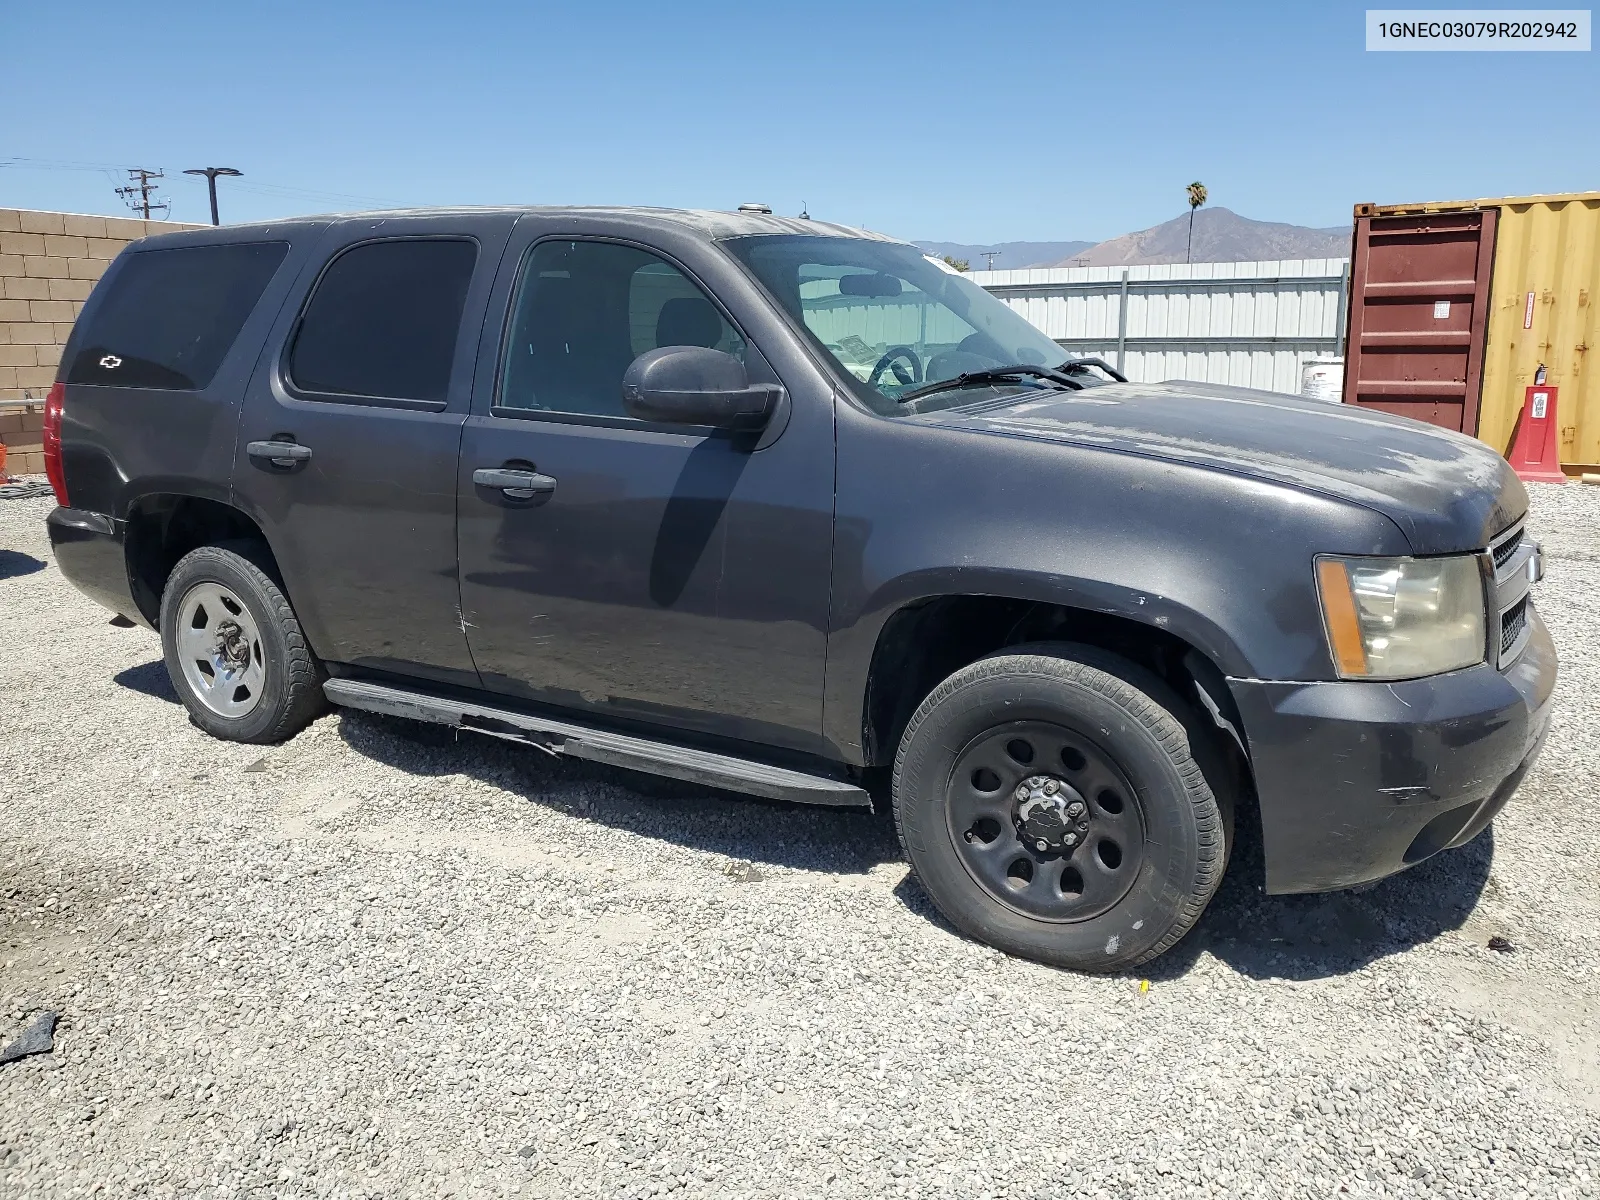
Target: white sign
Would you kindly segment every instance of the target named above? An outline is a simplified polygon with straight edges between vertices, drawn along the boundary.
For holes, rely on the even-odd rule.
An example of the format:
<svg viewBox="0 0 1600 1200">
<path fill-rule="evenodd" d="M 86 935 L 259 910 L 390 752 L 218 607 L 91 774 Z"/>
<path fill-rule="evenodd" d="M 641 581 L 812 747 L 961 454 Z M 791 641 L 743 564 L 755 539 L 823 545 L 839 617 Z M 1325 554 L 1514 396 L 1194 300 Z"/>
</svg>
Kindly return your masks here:
<svg viewBox="0 0 1600 1200">
<path fill-rule="evenodd" d="M 1366 10 L 1366 50 L 1371 51 L 1590 51 L 1591 11 L 1586 10 Z"/>
<path fill-rule="evenodd" d="M 1536 420 L 1545 419 L 1547 413 L 1548 393 L 1540 391 L 1533 393 L 1532 418 Z"/>
<path fill-rule="evenodd" d="M 1531 329 L 1534 312 L 1535 302 L 1535 292 L 1531 291 L 1526 294 L 1526 300 L 1524 322 L 1524 329 Z"/>
<path fill-rule="evenodd" d="M 1433 315 L 1434 319 L 1448 319 L 1450 312 L 1451 302 L 1447 300 L 1435 301 L 1433 307 Z"/>
</svg>

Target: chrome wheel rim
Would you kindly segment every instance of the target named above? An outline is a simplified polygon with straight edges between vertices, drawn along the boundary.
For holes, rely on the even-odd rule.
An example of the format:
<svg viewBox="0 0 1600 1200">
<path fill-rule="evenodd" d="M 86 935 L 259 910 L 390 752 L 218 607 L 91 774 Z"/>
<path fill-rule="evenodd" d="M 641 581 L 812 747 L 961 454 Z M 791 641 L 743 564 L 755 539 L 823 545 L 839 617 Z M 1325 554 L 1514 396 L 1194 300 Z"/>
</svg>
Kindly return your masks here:
<svg viewBox="0 0 1600 1200">
<path fill-rule="evenodd" d="M 177 617 L 176 647 L 183 675 L 192 693 L 210 711 L 225 718 L 238 719 L 248 715 L 260 702 L 264 691 L 265 663 L 258 626 L 247 607 L 231 589 L 209 580 L 195 585 L 182 598 Z"/>
<path fill-rule="evenodd" d="M 1010 910 L 1042 921 L 1073 923 L 1099 916 L 1119 903 L 1137 880 L 1145 859 L 1145 822 L 1137 792 L 1113 758 L 1092 739 L 1050 722 L 1022 721 L 995 727 L 974 739 L 958 755 L 947 786 L 946 813 L 950 837 L 965 869 L 983 890 Z"/>
</svg>

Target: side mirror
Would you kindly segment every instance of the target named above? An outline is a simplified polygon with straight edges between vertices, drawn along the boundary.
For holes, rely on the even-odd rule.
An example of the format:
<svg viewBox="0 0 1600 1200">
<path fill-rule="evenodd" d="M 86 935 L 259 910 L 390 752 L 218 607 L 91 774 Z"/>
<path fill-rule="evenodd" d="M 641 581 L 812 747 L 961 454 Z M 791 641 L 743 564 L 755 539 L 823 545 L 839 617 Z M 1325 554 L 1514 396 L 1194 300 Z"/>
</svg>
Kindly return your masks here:
<svg viewBox="0 0 1600 1200">
<path fill-rule="evenodd" d="M 699 346 L 669 346 L 647 351 L 634 360 L 622 379 L 622 399 L 627 414 L 648 421 L 750 430 L 762 428 L 775 409 L 783 390 L 776 385 L 750 384 L 744 365 L 727 353 Z"/>
</svg>

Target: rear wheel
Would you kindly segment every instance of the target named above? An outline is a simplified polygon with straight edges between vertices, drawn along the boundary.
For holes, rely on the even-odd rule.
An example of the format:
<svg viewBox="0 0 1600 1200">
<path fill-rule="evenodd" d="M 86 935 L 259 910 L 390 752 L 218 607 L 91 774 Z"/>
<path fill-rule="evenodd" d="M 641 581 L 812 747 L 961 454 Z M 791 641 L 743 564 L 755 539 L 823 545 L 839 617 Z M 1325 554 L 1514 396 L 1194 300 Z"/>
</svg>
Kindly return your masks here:
<svg viewBox="0 0 1600 1200">
<path fill-rule="evenodd" d="M 1158 678 L 1121 658 L 1088 646 L 1024 647 L 971 664 L 940 684 L 916 711 L 901 741 L 892 792 L 897 828 L 913 869 L 941 912 L 963 932 L 1008 952 L 1074 970 L 1108 972 L 1147 962 L 1175 944 L 1194 924 L 1222 880 L 1228 839 L 1218 799 L 1192 751 L 1182 703 Z"/>
<path fill-rule="evenodd" d="M 214 737 L 248 743 L 274 743 L 294 735 L 325 708 L 322 667 L 308 647 L 289 602 L 275 582 L 250 556 L 250 546 L 204 546 L 186 555 L 174 568 L 163 591 L 160 620 L 165 662 L 173 684 L 195 723 Z"/>
</svg>

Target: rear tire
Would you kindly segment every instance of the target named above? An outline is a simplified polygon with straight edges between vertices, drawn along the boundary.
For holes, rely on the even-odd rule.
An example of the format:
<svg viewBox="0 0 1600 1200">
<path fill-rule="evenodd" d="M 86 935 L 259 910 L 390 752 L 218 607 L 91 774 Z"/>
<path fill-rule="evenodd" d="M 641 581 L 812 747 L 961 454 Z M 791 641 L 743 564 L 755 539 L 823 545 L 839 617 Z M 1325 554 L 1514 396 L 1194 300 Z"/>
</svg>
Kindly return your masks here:
<svg viewBox="0 0 1600 1200">
<path fill-rule="evenodd" d="M 328 707 L 321 687 L 327 675 L 307 644 L 291 605 L 275 581 L 252 558 L 254 546 L 204 546 L 189 553 L 176 564 L 163 590 L 160 617 L 164 657 L 173 685 L 196 725 L 219 739 L 254 744 L 278 743 L 294 735 Z"/>
<path fill-rule="evenodd" d="M 1221 805 L 1191 746 L 1183 704 L 1159 678 L 1123 659 L 1094 647 L 1052 644 L 1020 647 L 972 664 L 946 679 L 919 705 L 901 740 L 894 769 L 893 808 L 902 846 L 919 880 L 941 912 L 962 932 L 1006 952 L 1072 970 L 1107 974 L 1141 964 L 1168 950 L 1192 928 L 1222 881 L 1230 841 Z M 1199 760 L 1212 765 L 1218 756 L 1202 753 Z"/>
</svg>

